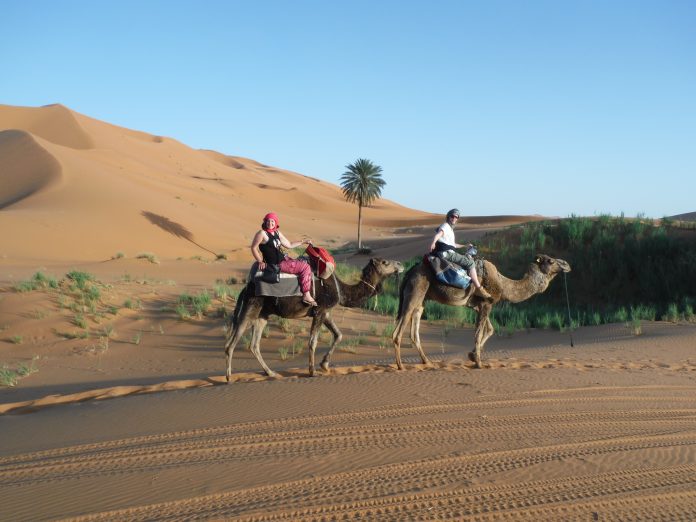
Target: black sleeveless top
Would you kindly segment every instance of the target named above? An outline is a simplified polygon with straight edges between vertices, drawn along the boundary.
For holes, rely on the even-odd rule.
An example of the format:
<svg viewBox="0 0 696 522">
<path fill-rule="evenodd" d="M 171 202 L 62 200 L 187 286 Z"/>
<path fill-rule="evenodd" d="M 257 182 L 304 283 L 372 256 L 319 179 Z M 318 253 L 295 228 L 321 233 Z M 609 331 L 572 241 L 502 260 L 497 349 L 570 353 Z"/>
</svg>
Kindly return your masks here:
<svg viewBox="0 0 696 522">
<path fill-rule="evenodd" d="M 286 257 L 280 249 L 280 239 L 277 229 L 274 234 L 270 234 L 266 231 L 263 232 L 268 236 L 268 241 L 259 245 L 259 249 L 262 254 L 264 262 L 271 264 L 279 264 Z"/>
</svg>

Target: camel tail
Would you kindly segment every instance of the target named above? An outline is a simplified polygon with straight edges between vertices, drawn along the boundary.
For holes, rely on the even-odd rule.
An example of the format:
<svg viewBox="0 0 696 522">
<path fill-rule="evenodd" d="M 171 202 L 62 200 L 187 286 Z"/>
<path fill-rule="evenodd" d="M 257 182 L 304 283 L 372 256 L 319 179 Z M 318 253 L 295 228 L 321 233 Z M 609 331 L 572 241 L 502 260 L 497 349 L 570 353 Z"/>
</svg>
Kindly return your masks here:
<svg viewBox="0 0 696 522">
<path fill-rule="evenodd" d="M 236 302 L 235 309 L 232 315 L 228 316 L 225 326 L 225 330 L 230 332 L 237 328 L 238 323 L 241 312 L 244 306 L 247 294 L 247 287 L 245 286 L 241 291 L 237 298 Z"/>
</svg>

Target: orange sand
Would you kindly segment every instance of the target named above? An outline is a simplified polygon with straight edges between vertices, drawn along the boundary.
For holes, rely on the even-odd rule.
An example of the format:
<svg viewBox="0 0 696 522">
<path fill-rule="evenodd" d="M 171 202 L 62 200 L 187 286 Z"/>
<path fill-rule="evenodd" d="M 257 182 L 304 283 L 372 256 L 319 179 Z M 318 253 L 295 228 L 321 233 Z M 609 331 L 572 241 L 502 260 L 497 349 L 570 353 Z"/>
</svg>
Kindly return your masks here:
<svg viewBox="0 0 696 522">
<path fill-rule="evenodd" d="M 253 356 L 240 346 L 235 353 L 233 383 L 224 385 L 223 322 L 216 309 L 232 309 L 240 284 L 231 284 L 233 297 L 215 299 L 208 315 L 182 320 L 173 310 L 181 293 L 195 294 L 233 276 L 241 280 L 250 260 L 248 245 L 270 198 L 289 238 L 306 234 L 332 249 L 356 240 L 356 211 L 333 185 L 247 159 L 191 149 L 174 140 L 116 127 L 56 106 L 29 108 L 0 106 L 0 366 L 35 365 L 36 370 L 12 387 L 0 387 L 0 520 L 345 520 L 500 520 L 691 520 L 696 509 L 696 324 L 644 323 L 640 336 L 623 324 L 579 329 L 571 349 L 567 332 L 535 331 L 491 338 L 487 345 L 484 370 L 473 370 L 465 355 L 473 346 L 473 330 L 423 322 L 421 337 L 434 366 L 418 365 L 415 350 L 405 347 L 406 371 L 395 371 L 388 335 L 394 319 L 359 310 L 337 309 L 334 316 L 345 337 L 330 373 L 307 379 L 307 320 L 273 321 L 261 344 L 265 359 L 282 377 L 272 380 L 261 374 Z M 378 256 L 402 260 L 423 252 L 440 217 L 382 200 L 364 212 L 366 241 Z M 99 315 L 85 312 L 86 330 L 58 291 L 15 292 L 13 287 L 39 270 L 60 279 L 71 268 L 89 272 L 102 282 L 102 306 L 115 308 Z M 487 231 L 538 216 L 465 217 L 457 235 L 461 241 L 475 239 Z M 338 259 L 361 267 L 369 258 L 343 253 Z M 160 258 L 157 265 L 135 256 L 148 251 Z M 328 344 L 322 336 L 320 357 Z"/>
</svg>

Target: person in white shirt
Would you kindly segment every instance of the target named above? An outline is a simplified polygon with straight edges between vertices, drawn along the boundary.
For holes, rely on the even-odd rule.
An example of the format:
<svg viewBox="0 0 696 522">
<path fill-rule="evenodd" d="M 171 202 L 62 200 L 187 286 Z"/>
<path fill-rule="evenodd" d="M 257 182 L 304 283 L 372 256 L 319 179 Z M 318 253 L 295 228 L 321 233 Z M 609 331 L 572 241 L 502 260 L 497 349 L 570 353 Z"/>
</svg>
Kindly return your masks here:
<svg viewBox="0 0 696 522">
<path fill-rule="evenodd" d="M 446 220 L 443 224 L 439 226 L 430 246 L 430 251 L 440 257 L 463 267 L 468 273 L 476 289 L 475 293 L 487 300 L 492 300 L 492 296 L 482 287 L 478 279 L 473 258 L 469 253 L 461 254 L 456 251 L 457 248 L 472 248 L 472 244 L 464 245 L 456 243 L 454 231 L 453 229 L 457 222 L 460 216 L 459 210 L 455 208 L 450 210 L 446 216 Z"/>
</svg>

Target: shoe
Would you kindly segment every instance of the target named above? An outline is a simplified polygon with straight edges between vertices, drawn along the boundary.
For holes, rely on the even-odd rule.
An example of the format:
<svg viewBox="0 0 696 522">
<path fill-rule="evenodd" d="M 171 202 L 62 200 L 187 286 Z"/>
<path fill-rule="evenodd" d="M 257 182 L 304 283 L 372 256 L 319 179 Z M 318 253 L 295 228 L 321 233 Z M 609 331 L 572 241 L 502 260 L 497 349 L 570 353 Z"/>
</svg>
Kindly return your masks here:
<svg viewBox="0 0 696 522">
<path fill-rule="evenodd" d="M 319 306 L 318 305 L 318 303 L 314 300 L 309 300 L 303 299 L 302 302 L 307 305 L 313 307 Z"/>
<path fill-rule="evenodd" d="M 492 302 L 493 298 L 491 294 L 482 287 L 478 287 L 475 292 L 475 294 L 483 298 L 487 301 Z"/>
</svg>

